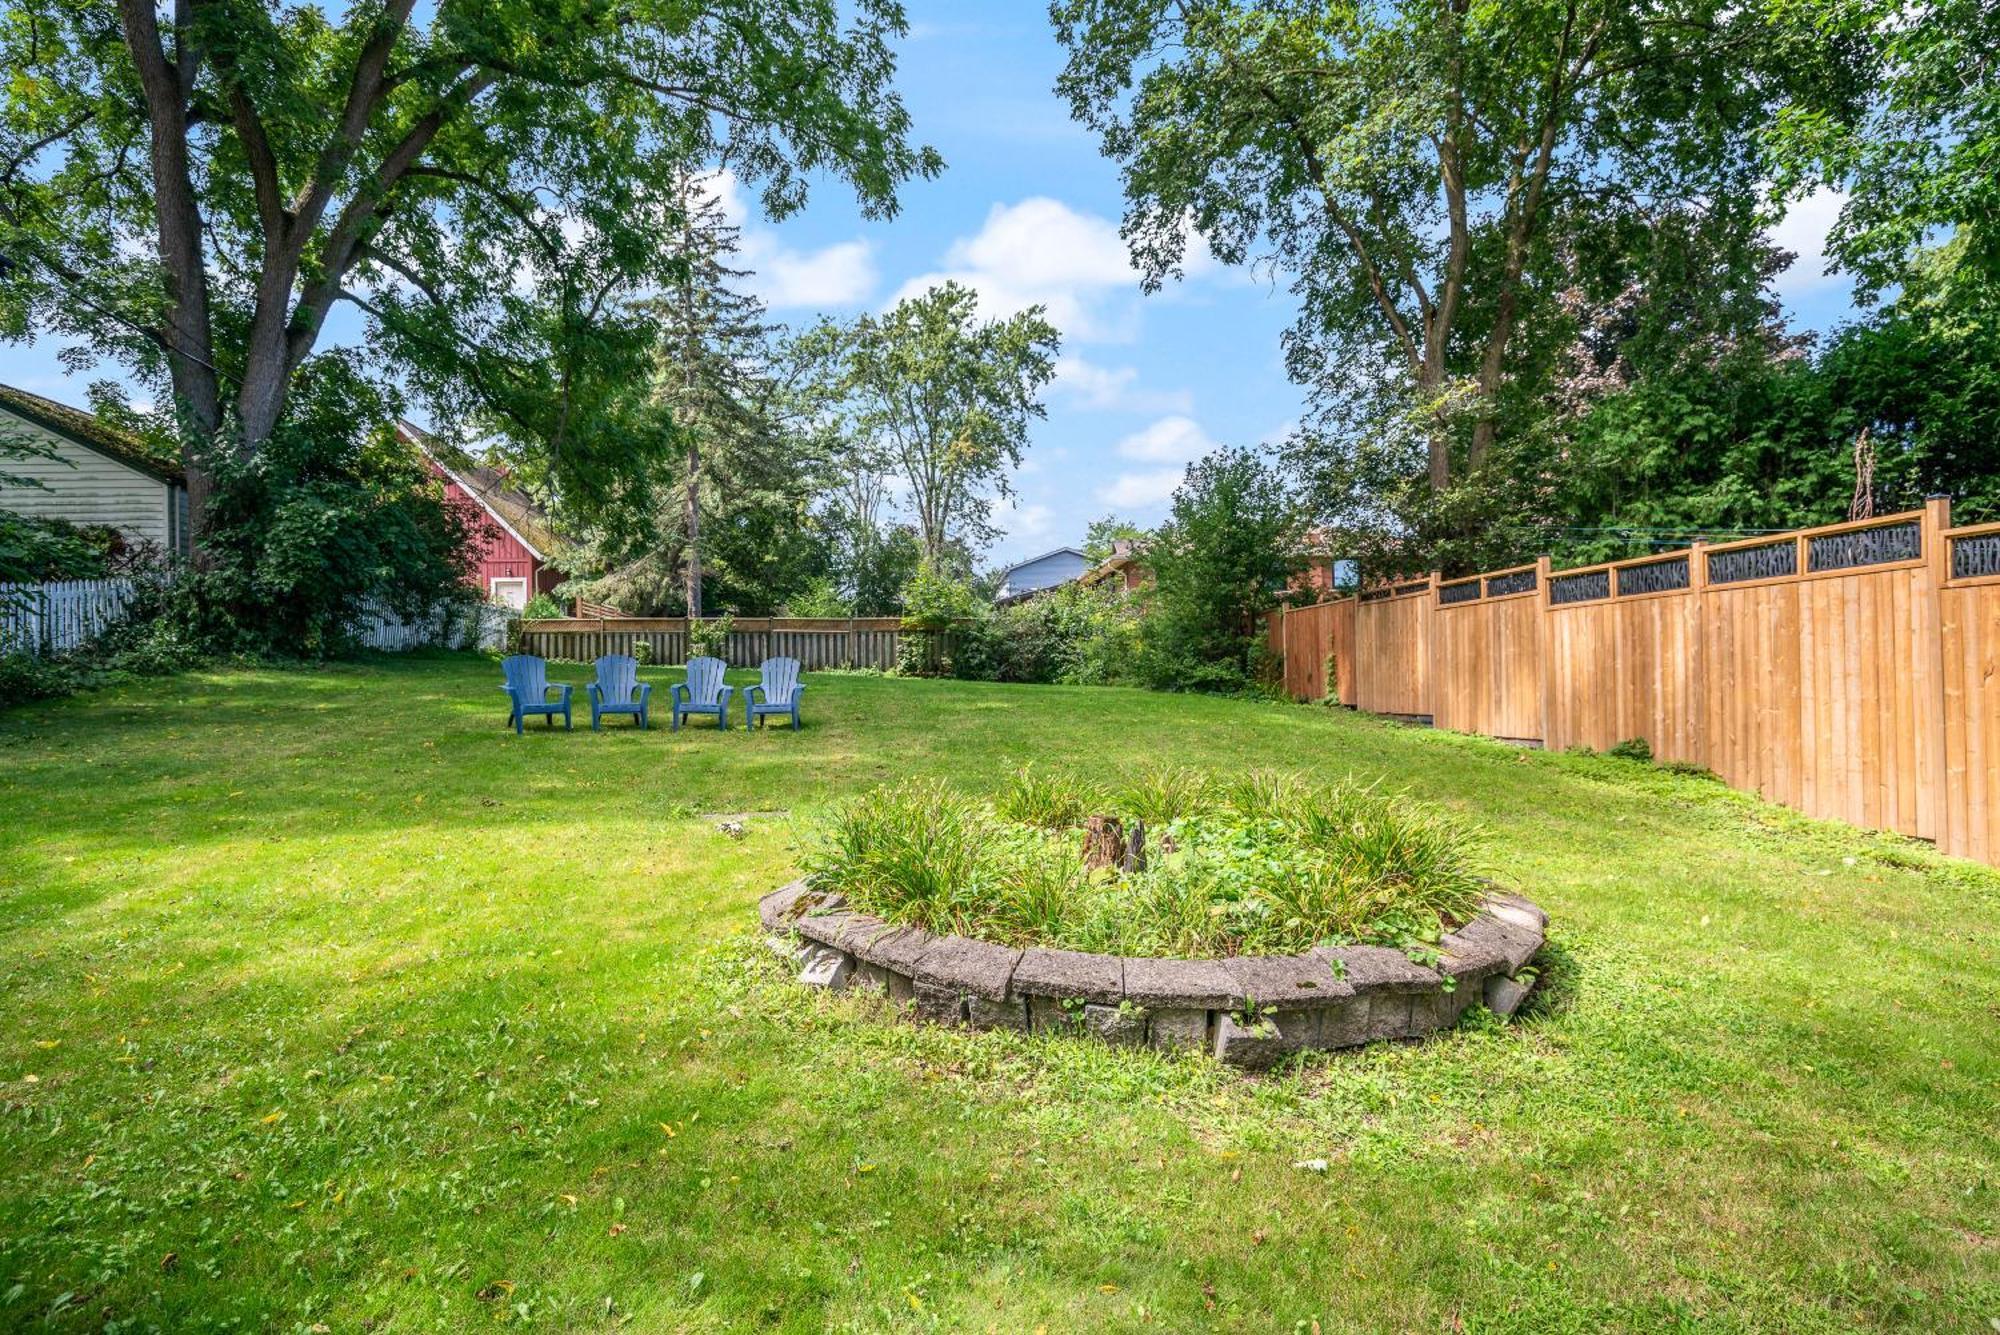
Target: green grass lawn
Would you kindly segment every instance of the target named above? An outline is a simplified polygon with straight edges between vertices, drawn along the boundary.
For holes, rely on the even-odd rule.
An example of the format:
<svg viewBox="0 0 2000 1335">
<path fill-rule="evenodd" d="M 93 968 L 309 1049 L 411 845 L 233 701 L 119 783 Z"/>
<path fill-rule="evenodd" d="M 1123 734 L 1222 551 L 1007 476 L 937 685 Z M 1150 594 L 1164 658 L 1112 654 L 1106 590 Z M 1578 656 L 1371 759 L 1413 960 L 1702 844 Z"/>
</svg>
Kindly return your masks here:
<svg viewBox="0 0 2000 1335">
<path fill-rule="evenodd" d="M 87 1329 L 739 1329 L 1634 1331 L 1991 1331 L 2000 1296 L 2000 877 L 1904 842 L 1813 823 L 1706 782 L 1600 758 L 1532 753 L 1320 709 L 1111 691 L 815 676 L 802 732 L 508 732 L 491 661 L 423 655 L 314 672 L 218 671 L 0 713 L 0 1326 Z M 1030 758 L 1104 768 L 1156 762 L 1382 777 L 1478 822 L 1486 868 L 1553 914 L 1543 991 L 1514 1026 L 1484 1016 L 1432 1041 L 1334 1054 L 1274 1077 L 1248 1078 L 1196 1059 L 892 1023 L 877 1002 L 808 994 L 757 943 L 753 902 L 795 866 L 787 816 L 883 779 L 936 774 L 988 791 Z M 740 843 L 713 816 L 755 812 Z"/>
</svg>

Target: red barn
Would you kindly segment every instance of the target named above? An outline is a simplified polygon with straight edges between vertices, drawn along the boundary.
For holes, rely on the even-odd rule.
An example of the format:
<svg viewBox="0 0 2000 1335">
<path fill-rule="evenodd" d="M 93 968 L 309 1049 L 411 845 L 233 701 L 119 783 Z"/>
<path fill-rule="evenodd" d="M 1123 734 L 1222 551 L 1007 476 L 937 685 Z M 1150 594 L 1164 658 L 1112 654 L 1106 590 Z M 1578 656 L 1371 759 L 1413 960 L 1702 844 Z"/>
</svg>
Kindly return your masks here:
<svg viewBox="0 0 2000 1335">
<path fill-rule="evenodd" d="M 467 509 L 473 517 L 477 548 L 472 582 L 488 600 L 520 610 L 536 594 L 551 592 L 566 577 L 546 564 L 557 545 L 541 507 L 525 493 L 511 486 L 505 469 L 475 464 L 408 423 L 398 423 L 398 436 L 420 450 L 427 466 L 444 482 L 449 502 Z"/>
</svg>

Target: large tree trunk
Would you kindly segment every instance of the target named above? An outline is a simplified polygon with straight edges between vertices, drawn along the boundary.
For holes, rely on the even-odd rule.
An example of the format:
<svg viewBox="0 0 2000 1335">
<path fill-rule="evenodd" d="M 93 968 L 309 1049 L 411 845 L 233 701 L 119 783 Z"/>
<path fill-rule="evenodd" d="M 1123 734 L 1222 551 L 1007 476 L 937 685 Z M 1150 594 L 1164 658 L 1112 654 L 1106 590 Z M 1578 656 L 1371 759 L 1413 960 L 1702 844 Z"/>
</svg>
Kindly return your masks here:
<svg viewBox="0 0 2000 1335">
<path fill-rule="evenodd" d="M 158 250 L 170 314 L 159 337 L 167 357 L 177 416 L 184 435 L 206 449 L 214 442 L 223 425 L 221 390 L 213 353 L 201 220 L 189 170 L 187 85 L 193 80 L 195 61 L 177 37 L 173 62 L 162 45 L 152 0 L 121 0 L 121 22 L 147 104 Z M 201 460 L 188 451 L 184 463 L 189 489 L 191 539 L 198 554 L 207 525 L 207 509 L 213 481 Z M 185 3 L 176 6 L 176 25 L 186 22 Z"/>
</svg>

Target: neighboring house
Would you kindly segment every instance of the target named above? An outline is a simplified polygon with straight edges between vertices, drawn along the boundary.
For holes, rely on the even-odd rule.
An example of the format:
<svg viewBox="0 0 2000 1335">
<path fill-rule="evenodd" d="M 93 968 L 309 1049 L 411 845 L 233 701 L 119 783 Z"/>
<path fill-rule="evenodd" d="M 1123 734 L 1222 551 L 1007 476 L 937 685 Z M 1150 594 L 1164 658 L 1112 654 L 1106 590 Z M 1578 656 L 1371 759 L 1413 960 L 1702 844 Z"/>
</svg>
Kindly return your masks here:
<svg viewBox="0 0 2000 1335">
<path fill-rule="evenodd" d="M 1341 589 L 1351 589 L 1356 579 L 1356 565 L 1352 560 L 1330 558 L 1316 550 L 1304 558 L 1304 562 L 1288 587 L 1292 591 L 1312 592 L 1323 598 L 1335 596 Z M 1081 576 L 1081 583 L 1093 586 L 1117 579 L 1125 594 L 1134 593 L 1151 580 L 1151 573 L 1131 539 L 1113 540 L 1111 555 Z M 1322 542 L 1321 535 L 1314 531 L 1307 539 L 1316 549 Z"/>
<path fill-rule="evenodd" d="M 995 601 L 1002 604 L 1018 601 L 1035 593 L 1078 580 L 1091 569 L 1091 564 L 1084 551 L 1073 547 L 1063 547 L 1005 568 L 1001 573 L 995 596 Z"/>
<path fill-rule="evenodd" d="M 1131 594 L 1141 588 L 1150 578 L 1150 572 L 1138 555 L 1132 539 L 1114 539 L 1112 543 L 1111 555 L 1085 572 L 1079 581 L 1088 586 L 1095 586 L 1115 579 L 1124 593 Z"/>
<path fill-rule="evenodd" d="M 428 467 L 444 482 L 448 500 L 471 511 L 475 520 L 475 567 L 471 580 L 486 599 L 519 610 L 536 594 L 550 592 L 566 577 L 547 563 L 558 545 L 542 508 L 524 492 L 510 484 L 506 470 L 475 463 L 407 422 L 398 424 L 398 437 L 421 451 Z"/>
<path fill-rule="evenodd" d="M 0 485 L 0 508 L 35 518 L 64 520 L 79 526 L 114 529 L 128 545 L 150 545 L 167 554 L 185 556 L 189 550 L 188 500 L 184 476 L 178 464 L 138 439 L 102 421 L 94 414 L 7 386 L 0 386 L 0 440 L 28 445 L 38 451 L 24 458 L 0 455 L 0 473 L 31 479 L 41 486 Z"/>
</svg>

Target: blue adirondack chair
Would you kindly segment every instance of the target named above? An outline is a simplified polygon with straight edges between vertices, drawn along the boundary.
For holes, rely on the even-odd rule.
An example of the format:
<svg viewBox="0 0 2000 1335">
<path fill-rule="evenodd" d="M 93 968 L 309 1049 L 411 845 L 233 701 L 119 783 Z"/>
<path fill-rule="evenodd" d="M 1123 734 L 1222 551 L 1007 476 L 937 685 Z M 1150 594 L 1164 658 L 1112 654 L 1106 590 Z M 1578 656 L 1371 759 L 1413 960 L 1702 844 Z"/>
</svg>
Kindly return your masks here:
<svg viewBox="0 0 2000 1335">
<path fill-rule="evenodd" d="M 711 714 L 716 718 L 718 728 L 726 730 L 729 726 L 729 704 L 733 689 L 722 680 L 727 665 L 721 660 L 711 657 L 694 657 L 686 665 L 687 681 L 672 685 L 672 730 L 678 730 L 684 716 L 692 714 Z"/>
<path fill-rule="evenodd" d="M 761 726 L 766 717 L 789 715 L 793 730 L 800 729 L 799 704 L 805 688 L 799 681 L 800 667 L 798 660 L 790 657 L 776 657 L 764 660 L 760 668 L 760 681 L 745 689 L 746 729 L 754 725 Z"/>
<path fill-rule="evenodd" d="M 500 688 L 509 695 L 511 703 L 510 722 L 518 733 L 522 733 L 524 717 L 531 715 L 542 715 L 552 727 L 554 715 L 560 714 L 564 718 L 566 730 L 572 728 L 571 711 L 572 685 L 558 682 L 553 688 L 560 693 L 553 703 L 546 698 L 551 687 L 546 678 L 546 663 L 541 657 L 529 655 L 515 655 L 503 659 L 501 664 L 505 680 Z"/>
<path fill-rule="evenodd" d="M 600 657 L 595 664 L 596 678 L 587 689 L 591 712 L 591 729 L 599 730 L 601 716 L 623 714 L 635 716 L 639 729 L 648 728 L 650 684 L 637 681 L 638 660 L 630 656 L 614 654 Z"/>
</svg>

